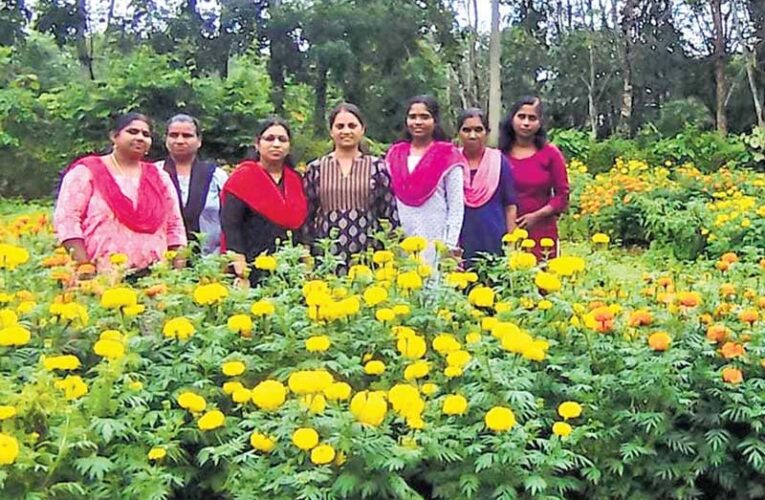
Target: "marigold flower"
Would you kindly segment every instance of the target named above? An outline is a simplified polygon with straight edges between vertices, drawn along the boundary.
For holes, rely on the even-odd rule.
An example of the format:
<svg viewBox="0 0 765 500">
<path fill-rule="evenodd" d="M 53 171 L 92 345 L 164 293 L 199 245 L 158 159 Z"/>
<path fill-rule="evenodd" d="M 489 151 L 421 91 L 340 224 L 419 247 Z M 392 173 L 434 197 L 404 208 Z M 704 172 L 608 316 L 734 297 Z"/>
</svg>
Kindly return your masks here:
<svg viewBox="0 0 765 500">
<path fill-rule="evenodd" d="M 298 371 L 291 374 L 288 380 L 289 389 L 296 394 L 306 394 L 322 392 L 334 382 L 333 376 L 325 370 L 304 370 Z"/>
<path fill-rule="evenodd" d="M 464 371 L 462 367 L 453 365 L 448 365 L 444 370 L 444 375 L 448 378 L 454 378 L 458 377 L 462 375 Z"/>
<path fill-rule="evenodd" d="M 144 294 L 149 297 L 155 297 L 159 295 L 167 292 L 167 284 L 162 283 L 151 286 L 144 291 Z"/>
<path fill-rule="evenodd" d="M 759 314 L 756 310 L 752 309 L 747 309 L 742 311 L 739 315 L 740 321 L 747 323 L 751 325 L 755 322 L 759 320 Z"/>
<path fill-rule="evenodd" d="M 224 393 L 228 395 L 232 395 L 235 391 L 241 389 L 245 389 L 242 383 L 238 381 L 229 381 L 224 383 L 222 388 Z"/>
<path fill-rule="evenodd" d="M 666 351 L 670 345 L 672 340 L 670 336 L 665 332 L 657 332 L 650 335 L 648 339 L 648 343 L 651 349 L 658 351 Z"/>
<path fill-rule="evenodd" d="M 97 355 L 113 360 L 121 358 L 125 353 L 125 345 L 121 342 L 106 338 L 102 338 L 94 344 L 94 351 Z"/>
<path fill-rule="evenodd" d="M 566 437 L 571 434 L 573 429 L 568 423 L 564 422 L 555 422 L 553 425 L 552 430 L 555 435 L 561 437 Z"/>
<path fill-rule="evenodd" d="M 513 252 L 510 256 L 508 261 L 509 267 L 513 270 L 527 270 L 532 268 L 537 265 L 537 260 L 534 254 L 525 252 Z"/>
<path fill-rule="evenodd" d="M 25 328 L 19 325 L 13 325 L 0 330 L 0 346 L 6 347 L 11 346 L 19 346 L 26 345 L 31 340 L 31 333 Z"/>
<path fill-rule="evenodd" d="M 646 326 L 650 325 L 653 321 L 653 316 L 650 311 L 645 309 L 641 309 L 631 313 L 628 322 L 629 326 L 632 327 Z"/>
<path fill-rule="evenodd" d="M 231 395 L 233 401 L 238 404 L 242 404 L 246 403 L 252 399 L 252 391 L 242 386 L 235 389 Z"/>
<path fill-rule="evenodd" d="M 9 270 L 13 270 L 20 265 L 26 263 L 29 259 L 29 252 L 22 247 L 0 243 L 0 269 L 4 268 Z"/>
<path fill-rule="evenodd" d="M 361 279 L 365 280 L 369 280 L 373 278 L 373 272 L 368 266 L 364 265 L 358 265 L 358 264 L 350 267 L 348 274 L 349 279 L 352 281 L 356 281 Z"/>
<path fill-rule="evenodd" d="M 243 334 L 245 335 L 251 333 L 253 328 L 253 322 L 250 316 L 245 314 L 237 314 L 228 318 L 227 323 L 227 327 L 232 333 Z"/>
<path fill-rule="evenodd" d="M 480 307 L 491 307 L 494 303 L 494 292 L 491 288 L 484 286 L 478 286 L 473 288 L 468 295 L 468 301 L 473 305 Z"/>
<path fill-rule="evenodd" d="M 74 375 L 68 375 L 65 379 L 56 381 L 54 384 L 56 388 L 64 391 L 66 400 L 75 400 L 85 395 L 88 391 L 88 387 L 84 382 L 80 376 Z"/>
<path fill-rule="evenodd" d="M 488 411 L 484 417 L 485 425 L 491 430 L 495 432 L 503 432 L 508 430 L 513 427 L 516 423 L 515 415 L 510 408 L 499 406 L 495 406 Z"/>
<path fill-rule="evenodd" d="M 553 303 L 546 299 L 542 299 L 537 305 L 537 309 L 544 311 L 551 309 L 553 307 Z"/>
<path fill-rule="evenodd" d="M 729 332 L 728 328 L 721 324 L 713 324 L 708 327 L 706 335 L 707 339 L 719 343 L 723 342 L 729 337 Z"/>
<path fill-rule="evenodd" d="M 401 248 L 407 253 L 411 254 L 423 251 L 427 246 L 427 241 L 424 237 L 418 236 L 409 236 L 404 239 L 401 243 Z"/>
<path fill-rule="evenodd" d="M 372 360 L 365 363 L 364 368 L 364 372 L 369 375 L 379 375 L 385 372 L 385 365 L 382 361 L 376 360 Z"/>
<path fill-rule="evenodd" d="M 0 432 L 0 465 L 9 465 L 14 463 L 19 453 L 19 444 L 15 437 Z"/>
<path fill-rule="evenodd" d="M 397 350 L 405 357 L 412 360 L 418 359 L 424 356 L 427 350 L 427 345 L 425 339 L 418 335 L 411 335 L 407 336 L 400 336 L 397 342 Z"/>
<path fill-rule="evenodd" d="M 17 410 L 14 406 L 6 405 L 0 405 L 0 421 L 8 419 L 13 417 L 17 414 Z"/>
<path fill-rule="evenodd" d="M 375 316 L 376 319 L 381 322 L 389 322 L 395 319 L 396 316 L 394 310 L 387 308 L 381 308 L 376 311 Z"/>
<path fill-rule="evenodd" d="M 680 304 L 685 307 L 691 308 L 700 305 L 702 301 L 701 296 L 698 292 L 679 292 L 677 295 L 677 299 Z"/>
<path fill-rule="evenodd" d="M 196 304 L 203 305 L 214 305 L 226 298 L 229 294 L 228 289 L 221 283 L 216 282 L 197 286 L 194 290 L 193 297 Z"/>
<path fill-rule="evenodd" d="M 43 357 L 43 364 L 46 370 L 50 371 L 57 370 L 74 370 L 80 367 L 80 361 L 75 355 L 61 355 L 57 356 Z"/>
<path fill-rule="evenodd" d="M 274 380 L 265 380 L 256 385 L 251 392 L 252 401 L 261 409 L 268 410 L 274 410 L 280 407 L 286 401 L 287 389 L 281 382 Z"/>
<path fill-rule="evenodd" d="M 724 297 L 729 297 L 735 295 L 736 291 L 734 284 L 726 283 L 721 285 L 719 291 L 721 296 Z"/>
<path fill-rule="evenodd" d="M 387 393 L 388 398 L 394 410 L 402 416 L 406 416 L 412 414 L 421 414 L 425 407 L 425 403 L 422 399 L 418 390 L 415 386 L 408 384 L 395 384 Z"/>
<path fill-rule="evenodd" d="M 253 449 L 265 453 L 269 453 L 275 448 L 276 444 L 275 440 L 262 433 L 258 432 L 253 432 L 250 438 L 250 443 Z"/>
<path fill-rule="evenodd" d="M 448 353 L 446 358 L 448 366 L 453 366 L 462 368 L 469 363 L 472 357 L 468 351 L 463 350 L 459 350 Z"/>
<path fill-rule="evenodd" d="M 360 423 L 376 427 L 380 425 L 384 419 L 387 413 L 387 403 L 381 392 L 370 392 L 365 390 L 358 393 L 352 398 L 350 405 L 350 411 Z"/>
<path fill-rule="evenodd" d="M 539 242 L 541 247 L 544 248 L 551 248 L 555 246 L 555 241 L 551 238 L 541 238 Z"/>
<path fill-rule="evenodd" d="M 128 256 L 123 253 L 114 253 L 109 256 L 109 260 L 111 264 L 118 265 L 123 265 L 127 263 L 128 261 Z"/>
<path fill-rule="evenodd" d="M 412 363 L 406 367 L 404 374 L 404 378 L 408 381 L 426 377 L 430 370 L 430 366 L 428 362 L 423 360 L 419 360 Z"/>
<path fill-rule="evenodd" d="M 0 310 L 0 328 L 4 328 L 16 325 L 18 324 L 18 316 L 14 311 L 10 309 L 5 308 Z"/>
<path fill-rule="evenodd" d="M 393 261 L 394 257 L 393 252 L 386 250 L 379 250 L 374 252 L 373 257 L 373 262 L 379 265 L 388 263 Z"/>
<path fill-rule="evenodd" d="M 731 359 L 745 355 L 745 350 L 744 345 L 733 342 L 726 342 L 721 349 L 721 353 L 723 357 L 727 359 Z"/>
<path fill-rule="evenodd" d="M 299 428 L 292 434 L 292 441 L 295 446 L 302 450 L 307 451 L 317 446 L 319 442 L 319 434 L 314 428 Z"/>
<path fill-rule="evenodd" d="M 181 340 L 186 340 L 195 333 L 195 328 L 189 319 L 182 317 L 176 317 L 166 322 L 163 328 L 163 336 L 171 338 L 177 338 Z"/>
<path fill-rule="evenodd" d="M 557 410 L 559 415 L 566 420 L 579 417 L 582 412 L 582 408 L 580 404 L 576 402 L 572 401 L 565 401 L 559 405 Z"/>
<path fill-rule="evenodd" d="M 426 383 L 424 384 L 423 384 L 421 389 L 423 394 L 427 395 L 428 396 L 433 394 L 438 391 L 438 387 L 436 384 L 430 383 Z"/>
<path fill-rule="evenodd" d="M 601 233 L 597 233 L 592 236 L 592 242 L 595 244 L 602 244 L 604 245 L 609 243 L 610 242 L 610 238 L 607 234 Z"/>
<path fill-rule="evenodd" d="M 363 296 L 366 305 L 372 307 L 377 305 L 388 299 L 388 293 L 386 289 L 380 286 L 373 285 L 369 287 L 364 291 Z"/>
<path fill-rule="evenodd" d="M 238 361 L 232 361 L 224 362 L 221 367 L 222 373 L 227 376 L 231 377 L 240 375 L 245 372 L 246 367 L 245 363 L 237 360 Z"/>
<path fill-rule="evenodd" d="M 465 340 L 467 344 L 475 344 L 480 342 L 481 338 L 481 334 L 478 332 L 474 331 L 469 333 L 465 336 Z"/>
<path fill-rule="evenodd" d="M 275 305 L 271 302 L 267 300 L 263 299 L 254 303 L 251 307 L 251 312 L 253 316 L 260 317 L 272 316 L 275 312 Z"/>
<path fill-rule="evenodd" d="M 117 309 L 132 306 L 137 304 L 137 293 L 132 289 L 125 287 L 119 287 L 104 291 L 103 295 L 101 297 L 101 306 L 108 309 Z"/>
<path fill-rule="evenodd" d="M 213 410 L 204 414 L 198 421 L 198 428 L 203 431 L 213 430 L 218 428 L 224 425 L 225 421 L 225 415 L 221 411 L 217 410 Z"/>
<path fill-rule="evenodd" d="M 404 290 L 411 290 L 420 289 L 423 283 L 421 276 L 417 272 L 413 271 L 410 271 L 399 274 L 397 278 L 396 283 L 398 287 Z"/>
<path fill-rule="evenodd" d="M 345 400 L 349 398 L 351 394 L 352 390 L 351 386 L 344 382 L 335 382 L 326 387 L 323 392 L 327 399 L 332 400 Z"/>
<path fill-rule="evenodd" d="M 743 373 L 739 369 L 732 367 L 725 367 L 722 371 L 722 378 L 724 382 L 732 384 L 737 384 L 743 382 Z"/>
<path fill-rule="evenodd" d="M 194 413 L 200 413 L 205 410 L 206 406 L 206 402 L 204 398 L 194 393 L 189 391 L 185 391 L 179 395 L 177 399 L 179 406 L 190 411 Z"/>
<path fill-rule="evenodd" d="M 277 269 L 277 260 L 274 256 L 266 255 L 261 255 L 255 258 L 254 267 L 257 269 L 272 272 Z"/>
<path fill-rule="evenodd" d="M 533 341 L 532 336 L 516 327 L 516 328 L 508 330 L 501 338 L 502 348 L 516 354 L 521 354 L 527 350 L 532 345 Z"/>
<path fill-rule="evenodd" d="M 443 402 L 442 411 L 445 415 L 462 415 L 466 412 L 468 407 L 468 403 L 465 397 L 461 395 L 447 395 Z"/>
<path fill-rule="evenodd" d="M 317 394 L 308 394 L 303 396 L 300 401 L 302 406 L 312 413 L 317 414 L 322 413 L 326 408 L 326 399 L 322 393 Z"/>
<path fill-rule="evenodd" d="M 562 285 L 559 278 L 553 274 L 541 271 L 536 274 L 534 281 L 536 286 L 541 290 L 548 293 L 556 292 L 560 290 Z"/>
<path fill-rule="evenodd" d="M 331 462 L 335 459 L 336 453 L 334 449 L 331 445 L 327 444 L 322 444 L 317 446 L 311 450 L 310 458 L 311 462 L 317 465 L 323 465 L 327 464 Z"/>
<path fill-rule="evenodd" d="M 162 447 L 152 447 L 147 454 L 147 458 L 150 460 L 160 460 L 166 457 L 167 453 L 166 449 Z"/>
</svg>

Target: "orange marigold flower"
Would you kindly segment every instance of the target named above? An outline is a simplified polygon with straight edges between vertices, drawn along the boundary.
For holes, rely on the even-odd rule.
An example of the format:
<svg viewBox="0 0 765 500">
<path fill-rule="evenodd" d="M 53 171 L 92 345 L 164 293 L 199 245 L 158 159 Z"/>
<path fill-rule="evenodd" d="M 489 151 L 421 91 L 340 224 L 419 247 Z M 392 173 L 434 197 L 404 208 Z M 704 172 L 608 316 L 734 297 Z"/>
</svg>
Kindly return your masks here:
<svg viewBox="0 0 765 500">
<path fill-rule="evenodd" d="M 42 266 L 47 268 L 61 266 L 66 265 L 70 260 L 69 254 L 63 254 L 57 253 L 46 258 L 41 262 Z"/>
<path fill-rule="evenodd" d="M 751 325 L 759 319 L 759 314 L 756 310 L 752 309 L 746 309 L 739 314 L 740 321 L 747 323 Z"/>
<path fill-rule="evenodd" d="M 735 295 L 735 288 L 734 284 L 726 283 L 720 286 L 720 295 L 724 297 L 728 297 L 734 295 Z"/>
<path fill-rule="evenodd" d="M 727 367 L 722 370 L 722 378 L 724 382 L 732 384 L 737 384 L 743 382 L 743 375 L 740 369 L 731 367 Z"/>
<path fill-rule="evenodd" d="M 728 328 L 721 324 L 713 324 L 708 327 L 706 335 L 707 339 L 719 343 L 723 342 L 728 339 L 729 333 Z"/>
<path fill-rule="evenodd" d="M 720 257 L 720 261 L 729 263 L 730 264 L 740 261 L 736 253 L 732 252 L 727 252 Z"/>
<path fill-rule="evenodd" d="M 676 295 L 681 306 L 692 308 L 697 306 L 701 304 L 701 295 L 697 292 L 681 292 Z"/>
<path fill-rule="evenodd" d="M 721 349 L 721 355 L 727 359 L 732 359 L 744 355 L 745 350 L 743 344 L 738 344 L 734 342 L 726 342 Z"/>
<path fill-rule="evenodd" d="M 96 268 L 93 264 L 87 263 L 83 263 L 78 266 L 76 271 L 78 275 L 90 274 L 94 274 L 96 272 Z"/>
<path fill-rule="evenodd" d="M 631 312 L 628 323 L 630 327 L 648 326 L 652 323 L 653 317 L 650 311 L 643 309 Z"/>
<path fill-rule="evenodd" d="M 715 267 L 719 270 L 724 272 L 728 270 L 729 270 L 731 264 L 728 262 L 720 260 L 715 263 Z"/>
<path fill-rule="evenodd" d="M 146 289 L 144 293 L 149 297 L 153 297 L 167 292 L 167 284 L 161 283 L 152 286 Z"/>
<path fill-rule="evenodd" d="M 661 277 L 657 280 L 657 284 L 662 287 L 666 289 L 667 289 L 672 286 L 673 282 L 672 278 L 667 276 L 663 276 L 665 277 Z"/>
<path fill-rule="evenodd" d="M 671 343 L 671 337 L 665 332 L 656 332 L 649 336 L 648 341 L 650 348 L 656 351 L 666 351 L 669 347 Z"/>
<path fill-rule="evenodd" d="M 710 325 L 712 323 L 713 319 L 712 315 L 708 313 L 705 313 L 701 315 L 699 319 L 702 324 Z"/>
</svg>

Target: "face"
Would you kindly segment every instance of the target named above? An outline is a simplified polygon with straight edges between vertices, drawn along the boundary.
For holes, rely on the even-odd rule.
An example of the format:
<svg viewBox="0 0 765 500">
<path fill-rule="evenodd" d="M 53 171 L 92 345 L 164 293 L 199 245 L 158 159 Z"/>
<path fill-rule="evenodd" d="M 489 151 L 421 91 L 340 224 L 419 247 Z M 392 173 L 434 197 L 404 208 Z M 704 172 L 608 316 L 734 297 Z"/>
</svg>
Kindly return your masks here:
<svg viewBox="0 0 765 500">
<path fill-rule="evenodd" d="M 539 130 L 541 126 L 540 118 L 537 105 L 523 105 L 513 117 L 512 124 L 515 134 L 521 137 L 528 138 L 533 137 Z"/>
<path fill-rule="evenodd" d="M 152 139 L 150 127 L 146 122 L 139 120 L 134 120 L 124 128 L 118 132 L 112 133 L 111 138 L 115 150 L 119 150 L 120 153 L 138 158 L 142 158 L 149 150 L 152 143 Z"/>
<path fill-rule="evenodd" d="M 464 121 L 459 131 L 459 135 L 460 141 L 466 151 L 478 151 L 484 148 L 487 136 L 487 131 L 479 117 L 470 117 Z"/>
<path fill-rule="evenodd" d="M 273 163 L 278 163 L 283 161 L 289 152 L 290 146 L 290 140 L 286 129 L 280 125 L 273 125 L 265 130 L 257 140 L 257 147 L 260 154 L 261 160 Z"/>
<path fill-rule="evenodd" d="M 409 109 L 407 114 L 406 123 L 408 131 L 414 139 L 423 139 L 432 138 L 435 128 L 435 120 L 433 116 L 427 108 L 425 104 L 421 103 L 414 103 Z"/>
<path fill-rule="evenodd" d="M 201 146 L 202 142 L 193 123 L 183 122 L 174 122 L 168 128 L 166 139 L 166 147 L 172 157 L 193 157 Z"/>
<path fill-rule="evenodd" d="M 365 132 L 365 130 L 359 119 L 352 113 L 345 111 L 341 111 L 335 118 L 330 131 L 331 137 L 336 147 L 343 148 L 357 148 Z"/>
</svg>

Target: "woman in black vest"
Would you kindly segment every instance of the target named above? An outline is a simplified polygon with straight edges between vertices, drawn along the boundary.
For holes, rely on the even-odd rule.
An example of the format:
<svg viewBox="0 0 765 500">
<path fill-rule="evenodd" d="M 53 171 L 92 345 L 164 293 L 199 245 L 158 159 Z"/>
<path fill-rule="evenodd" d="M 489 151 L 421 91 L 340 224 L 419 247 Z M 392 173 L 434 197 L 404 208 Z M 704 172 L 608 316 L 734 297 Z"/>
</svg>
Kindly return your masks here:
<svg viewBox="0 0 765 500">
<path fill-rule="evenodd" d="M 197 119 L 186 114 L 179 114 L 172 117 L 167 124 L 166 147 L 170 155 L 164 162 L 157 162 L 171 177 L 181 204 L 188 241 L 196 241 L 198 233 L 203 236 L 199 244 L 202 254 L 218 253 L 220 249 L 221 226 L 220 219 L 220 194 L 223 186 L 227 179 L 227 174 L 212 162 L 205 162 L 199 159 L 197 153 L 202 144 L 201 128 Z"/>
</svg>

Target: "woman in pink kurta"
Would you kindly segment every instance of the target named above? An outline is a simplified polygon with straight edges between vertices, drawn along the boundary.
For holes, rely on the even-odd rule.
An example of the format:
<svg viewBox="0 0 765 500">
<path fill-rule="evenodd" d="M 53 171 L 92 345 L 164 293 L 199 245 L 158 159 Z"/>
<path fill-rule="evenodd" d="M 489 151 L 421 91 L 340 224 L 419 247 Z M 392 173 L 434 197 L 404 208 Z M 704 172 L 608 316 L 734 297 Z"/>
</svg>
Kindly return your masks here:
<svg viewBox="0 0 765 500">
<path fill-rule="evenodd" d="M 500 130 L 500 148 L 510 161 L 518 202 L 518 226 L 527 230 L 530 238 L 537 242 L 533 250 L 539 260 L 546 255 L 553 256 L 558 254 L 559 246 L 557 226 L 557 217 L 568 208 L 569 185 L 565 159 L 559 150 L 547 140 L 543 119 L 543 109 L 541 101 L 535 97 L 524 97 L 514 104 L 508 117 L 503 123 Z M 553 248 L 543 248 L 540 243 L 543 238 L 550 238 L 554 243 Z"/>
<path fill-rule="evenodd" d="M 187 242 L 178 200 L 169 176 L 153 164 L 142 161 L 151 144 L 151 131 L 148 117 L 135 113 L 130 113 L 119 118 L 110 135 L 113 145 L 112 153 L 105 156 L 89 156 L 76 160 L 64 173 L 54 215 L 54 226 L 58 240 L 67 248 L 78 263 L 93 262 L 100 272 L 110 267 L 109 256 L 117 252 L 128 256 L 128 267 L 138 270 L 144 269 L 162 258 L 167 250 L 185 246 Z"/>
</svg>

